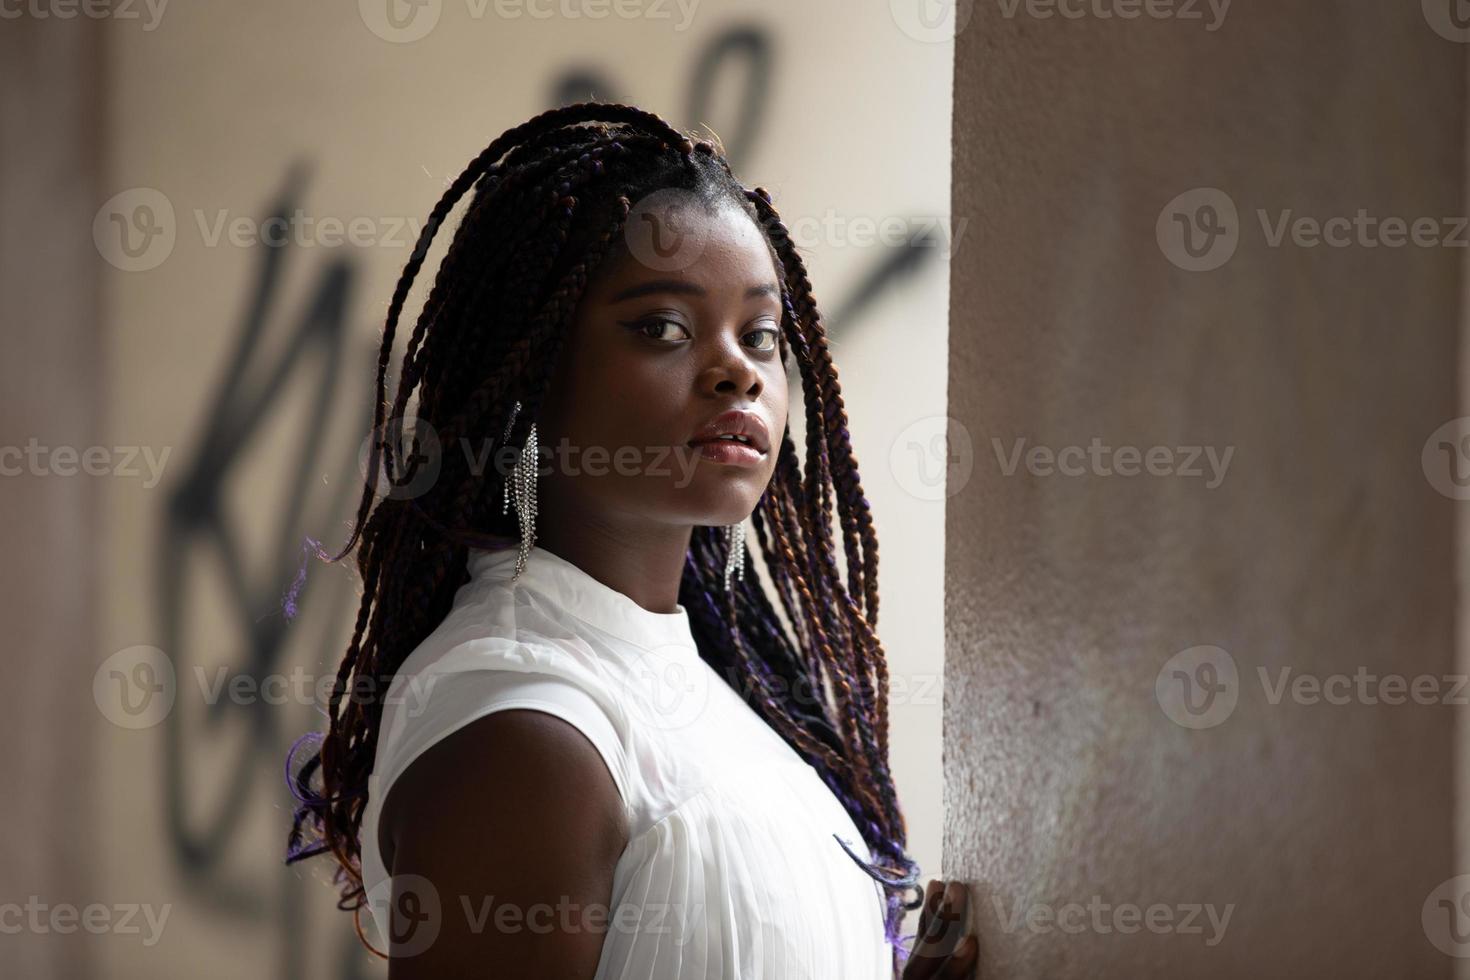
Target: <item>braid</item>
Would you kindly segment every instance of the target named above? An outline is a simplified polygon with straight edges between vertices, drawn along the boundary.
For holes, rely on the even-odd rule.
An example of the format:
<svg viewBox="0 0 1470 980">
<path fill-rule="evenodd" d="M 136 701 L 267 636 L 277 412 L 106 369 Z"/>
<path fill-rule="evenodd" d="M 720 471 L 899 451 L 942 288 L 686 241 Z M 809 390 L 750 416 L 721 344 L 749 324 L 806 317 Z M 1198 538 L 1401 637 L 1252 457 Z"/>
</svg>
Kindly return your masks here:
<svg viewBox="0 0 1470 980">
<path fill-rule="evenodd" d="M 288 784 L 297 802 L 285 862 L 331 852 L 341 908 L 358 914 L 366 903 L 361 864 L 360 832 L 388 688 L 407 657 L 446 616 L 467 576 L 468 546 L 518 534 L 515 518 L 494 507 L 507 476 L 475 472 L 465 454 L 441 452 L 440 471 L 428 491 L 377 496 L 378 473 L 393 490 L 405 486 L 414 474 L 387 437 L 387 421 L 402 419 L 416 396 L 416 418 L 428 422 L 443 444 L 505 435 L 504 448 L 523 448 L 589 280 L 617 249 L 634 202 L 659 188 L 678 187 L 732 200 L 765 232 L 782 287 L 782 358 L 793 352 L 800 370 L 807 428 L 804 469 L 789 431 L 782 432 L 775 471 L 751 518 L 786 623 L 753 573 L 723 588 L 724 548 L 718 527 L 695 527 L 679 590 L 701 656 L 810 764 L 848 812 L 873 856 L 866 861 L 844 841 L 835 841 L 886 890 L 886 933 L 895 946 L 903 909 L 917 908 L 918 868 L 906 852 L 906 829 L 887 764 L 888 680 L 885 657 L 877 638 L 877 542 L 851 444 L 838 378 L 805 267 L 765 190 L 741 187 L 715 143 L 692 140 L 652 114 L 624 104 L 579 103 L 544 112 L 498 136 L 476 156 L 436 203 L 392 292 L 377 365 L 368 478 L 347 543 L 332 563 L 354 551 L 363 586 L 362 601 L 327 703 L 328 730 L 298 738 L 287 757 Z M 434 238 L 460 199 L 473 190 L 409 338 L 390 410 L 386 381 L 400 315 Z M 832 525 L 834 509 L 841 526 L 846 576 L 839 571 Z M 368 680 L 375 697 L 347 696 Z M 293 759 L 315 745 L 293 775 Z"/>
</svg>

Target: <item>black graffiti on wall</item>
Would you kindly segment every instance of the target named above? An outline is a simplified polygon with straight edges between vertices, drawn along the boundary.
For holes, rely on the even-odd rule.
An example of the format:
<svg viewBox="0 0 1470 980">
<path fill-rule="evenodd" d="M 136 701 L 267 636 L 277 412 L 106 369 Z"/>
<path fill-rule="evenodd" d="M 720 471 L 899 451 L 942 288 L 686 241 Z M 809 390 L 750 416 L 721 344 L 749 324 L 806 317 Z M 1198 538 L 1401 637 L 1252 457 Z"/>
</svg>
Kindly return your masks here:
<svg viewBox="0 0 1470 980">
<path fill-rule="evenodd" d="M 770 33 L 757 26 L 732 27 L 714 36 L 697 54 L 686 90 L 682 113 L 687 126 L 708 126 L 718 133 L 724 146 L 725 157 L 738 174 L 759 137 L 769 111 L 773 68 L 773 48 Z M 564 105 L 581 101 L 617 102 L 632 98 L 606 74 L 597 68 L 581 67 L 565 70 L 552 85 L 551 104 Z M 729 118 L 716 117 L 719 101 L 734 106 Z"/>
<path fill-rule="evenodd" d="M 225 668 L 259 685 L 309 648 L 312 671 L 333 672 L 343 624 L 350 625 L 358 597 L 345 564 L 309 577 L 299 599 L 301 613 L 289 623 L 280 613 L 281 590 L 297 570 L 303 539 L 318 538 L 329 552 L 339 548 L 360 492 L 359 442 L 334 447 L 326 442 L 330 420 L 344 402 L 364 406 L 357 433 L 370 428 L 372 410 L 364 393 L 377 361 L 377 345 L 358 346 L 348 320 L 361 264 L 341 250 L 317 271 L 302 309 L 281 311 L 281 296 L 295 248 L 288 242 L 254 247 L 254 281 L 231 329 L 234 339 L 193 440 L 184 477 L 170 488 L 156 549 L 154 578 L 160 641 L 173 655 L 182 686 L 199 670 Z M 260 699 L 246 705 L 221 697 L 194 711 L 184 698 L 164 723 L 163 799 L 169 843 L 189 899 L 238 921 L 266 925 L 277 941 L 274 974 L 284 980 L 306 977 L 312 935 L 302 927 L 325 888 L 325 874 L 281 873 L 278 852 L 260 855 L 256 841 L 245 841 L 246 817 L 266 807 L 278 814 L 282 848 L 291 810 L 280 767 L 293 736 L 322 724 L 323 717 L 286 712 Z M 707 121 L 725 85 L 735 84 L 733 118 L 710 124 L 720 133 L 736 171 L 759 144 L 769 111 L 773 62 L 771 35 L 764 27 L 732 28 L 712 39 L 698 57 L 687 88 L 686 126 Z M 834 337 L 855 326 L 884 294 L 937 258 L 934 237 L 916 231 L 907 245 L 881 250 L 847 296 L 829 309 L 828 328 Z M 555 77 L 550 92 L 554 105 L 593 96 L 610 102 L 620 95 L 601 68 L 578 67 Z M 207 594 L 221 595 L 236 623 L 229 636 L 211 637 L 202 649 L 188 626 L 206 596 L 205 581 L 223 585 Z M 344 979 L 381 974 L 381 967 L 363 952 L 350 925 L 339 916 L 335 973 Z M 274 495 L 269 525 L 246 524 L 230 514 L 231 498 L 243 487 L 270 486 Z M 292 166 L 268 213 L 282 222 L 298 208 L 306 192 L 304 167 Z M 296 444 L 290 458 L 262 458 L 253 452 L 287 413 Z M 271 326 L 283 324 L 284 343 L 267 343 Z M 336 479 L 322 480 L 323 460 Z"/>
</svg>

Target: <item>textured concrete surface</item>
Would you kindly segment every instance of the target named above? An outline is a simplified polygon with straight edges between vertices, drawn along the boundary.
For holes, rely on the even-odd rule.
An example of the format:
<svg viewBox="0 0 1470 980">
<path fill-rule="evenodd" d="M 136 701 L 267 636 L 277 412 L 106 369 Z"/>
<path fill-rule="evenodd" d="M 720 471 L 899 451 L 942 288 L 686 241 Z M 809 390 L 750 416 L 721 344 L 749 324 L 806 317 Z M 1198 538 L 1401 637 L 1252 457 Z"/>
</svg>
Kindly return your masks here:
<svg viewBox="0 0 1470 980">
<path fill-rule="evenodd" d="M 1450 977 L 1454 961 L 1432 945 L 1420 916 L 1429 894 L 1453 873 L 1451 710 L 1442 704 L 1367 704 L 1354 680 L 1344 705 L 1273 691 L 1282 676 L 1442 676 L 1453 670 L 1453 502 L 1430 486 L 1419 456 L 1429 434 L 1455 416 L 1461 247 L 1367 245 L 1371 232 L 1310 247 L 1310 228 L 1270 244 L 1281 218 L 1463 216 L 1465 48 L 1434 31 L 1419 4 L 1237 3 L 1214 31 L 1205 20 L 1032 17 L 1024 4 L 976 3 L 956 40 L 953 212 L 972 222 L 952 265 L 950 390 L 957 486 L 947 511 L 946 871 L 971 883 L 984 977 Z M 1222 190 L 1237 210 L 1235 253 L 1213 271 L 1187 271 L 1169 201 L 1199 186 Z M 1168 691 L 1212 676 L 1169 659 L 1202 644 L 1221 648 L 1239 673 L 1198 729 L 1170 720 Z M 1067 455 L 1068 476 L 1026 452 L 1090 446 L 1095 437 L 1108 447 L 1170 447 L 1150 475 L 1138 460 Z M 1198 477 L 1178 474 L 1192 446 L 1233 453 L 1219 480 L 1201 452 Z M 1203 221 L 1198 195 L 1172 211 Z"/>
</svg>

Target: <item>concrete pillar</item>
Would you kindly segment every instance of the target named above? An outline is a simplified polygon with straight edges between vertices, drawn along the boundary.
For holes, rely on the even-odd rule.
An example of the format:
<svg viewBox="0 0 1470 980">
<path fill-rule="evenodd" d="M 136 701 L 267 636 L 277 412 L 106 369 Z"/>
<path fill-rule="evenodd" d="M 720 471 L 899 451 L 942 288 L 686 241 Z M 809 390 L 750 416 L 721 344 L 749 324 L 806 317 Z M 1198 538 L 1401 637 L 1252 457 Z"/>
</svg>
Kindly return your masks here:
<svg viewBox="0 0 1470 980">
<path fill-rule="evenodd" d="M 950 388 L 955 492 L 947 512 L 946 872 L 970 881 L 985 977 L 1451 976 L 1454 960 L 1436 947 L 1449 922 L 1431 894 L 1457 872 L 1453 858 L 1453 708 L 1406 698 L 1390 674 L 1441 700 L 1454 693 L 1454 507 L 1422 452 L 1432 432 L 1459 416 L 1456 367 L 1463 248 L 1466 49 L 1444 3 L 1241 3 L 1223 12 L 1206 4 L 984 2 L 961 8 L 955 70 L 953 214 L 972 228 L 952 263 Z"/>
</svg>

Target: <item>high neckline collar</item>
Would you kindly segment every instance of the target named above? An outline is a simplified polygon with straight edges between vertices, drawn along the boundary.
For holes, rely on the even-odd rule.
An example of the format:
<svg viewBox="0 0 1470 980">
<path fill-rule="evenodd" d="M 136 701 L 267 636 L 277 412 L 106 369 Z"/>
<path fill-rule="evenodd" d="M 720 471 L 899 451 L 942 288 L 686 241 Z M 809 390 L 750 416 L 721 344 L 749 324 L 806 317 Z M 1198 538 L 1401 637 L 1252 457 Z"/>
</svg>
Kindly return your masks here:
<svg viewBox="0 0 1470 980">
<path fill-rule="evenodd" d="M 642 607 L 630 597 L 593 577 L 574 563 L 540 546 L 533 546 L 527 555 L 525 567 L 514 585 L 546 597 L 566 613 L 625 641 L 646 649 L 675 646 L 695 650 L 687 607 L 679 603 L 673 613 L 653 612 Z M 491 580 L 510 587 L 517 553 L 516 547 L 493 550 L 471 547 L 468 554 L 467 568 L 473 578 Z"/>
</svg>

